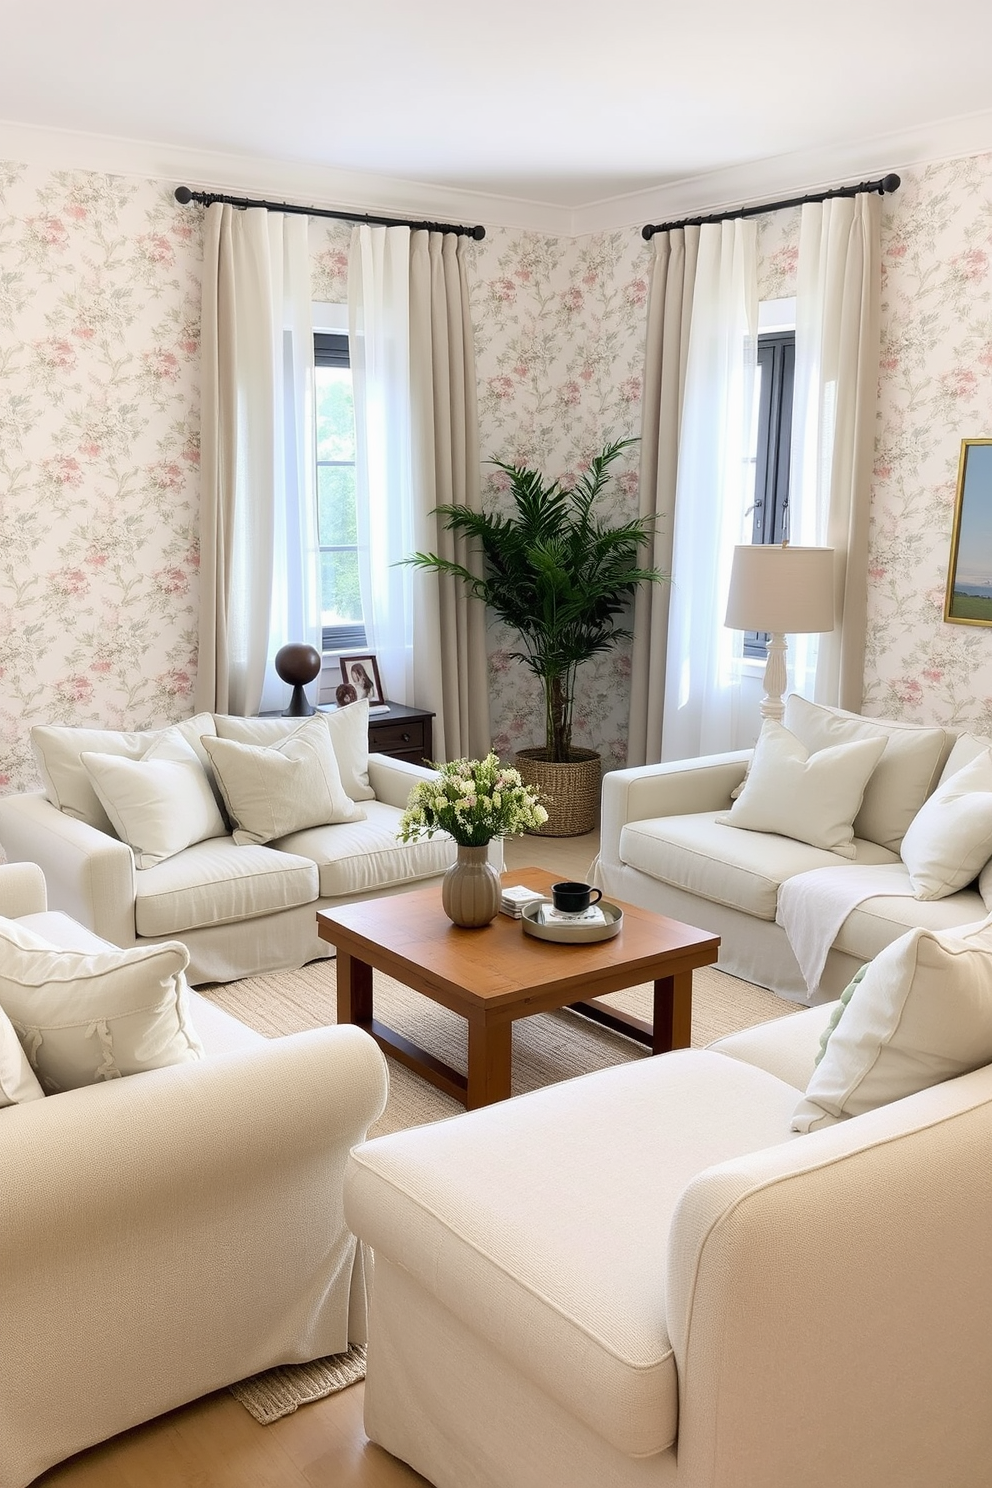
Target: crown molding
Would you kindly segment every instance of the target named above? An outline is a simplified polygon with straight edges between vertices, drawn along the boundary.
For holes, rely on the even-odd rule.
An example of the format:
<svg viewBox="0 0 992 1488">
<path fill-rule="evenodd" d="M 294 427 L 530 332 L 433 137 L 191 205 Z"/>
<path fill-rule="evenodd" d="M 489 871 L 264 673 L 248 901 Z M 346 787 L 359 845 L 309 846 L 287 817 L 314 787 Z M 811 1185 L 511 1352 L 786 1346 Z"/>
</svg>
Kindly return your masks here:
<svg viewBox="0 0 992 1488">
<path fill-rule="evenodd" d="M 618 196 L 573 208 L 307 164 L 224 153 L 209 153 L 188 148 L 0 121 L 0 157 L 46 168 L 100 171 L 210 191 L 269 198 L 353 212 L 419 217 L 574 238 L 600 232 L 631 228 L 822 189 L 920 165 L 992 151 L 992 109 L 870 139 L 784 155 L 679 180 L 646 191 Z"/>
<path fill-rule="evenodd" d="M 405 216 L 535 231 L 553 236 L 571 236 L 572 208 L 495 196 L 390 177 L 339 170 L 301 162 L 282 161 L 230 153 L 211 153 L 184 147 L 79 132 L 48 129 L 0 120 L 0 157 L 50 169 L 80 169 L 162 181 L 170 185 L 187 185 L 193 189 L 276 199 L 346 211 Z"/>
<path fill-rule="evenodd" d="M 992 109 L 915 128 L 910 131 L 896 131 L 866 140 L 778 156 L 677 181 L 654 189 L 590 204 L 573 211 L 572 235 L 577 236 L 688 217 L 812 192 L 913 167 L 992 151 Z"/>
</svg>

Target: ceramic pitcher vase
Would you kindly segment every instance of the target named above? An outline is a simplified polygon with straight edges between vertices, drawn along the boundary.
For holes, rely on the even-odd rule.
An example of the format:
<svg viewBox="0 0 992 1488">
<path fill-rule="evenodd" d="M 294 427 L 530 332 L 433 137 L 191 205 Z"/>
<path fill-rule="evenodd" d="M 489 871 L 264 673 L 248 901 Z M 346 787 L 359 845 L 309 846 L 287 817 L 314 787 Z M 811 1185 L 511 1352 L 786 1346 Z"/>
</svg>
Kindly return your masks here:
<svg viewBox="0 0 992 1488">
<path fill-rule="evenodd" d="M 456 862 L 444 873 L 441 888 L 443 910 L 455 925 L 466 928 L 478 928 L 489 924 L 498 912 L 501 898 L 501 879 L 488 860 L 488 846 L 466 846 L 458 844 Z"/>
</svg>

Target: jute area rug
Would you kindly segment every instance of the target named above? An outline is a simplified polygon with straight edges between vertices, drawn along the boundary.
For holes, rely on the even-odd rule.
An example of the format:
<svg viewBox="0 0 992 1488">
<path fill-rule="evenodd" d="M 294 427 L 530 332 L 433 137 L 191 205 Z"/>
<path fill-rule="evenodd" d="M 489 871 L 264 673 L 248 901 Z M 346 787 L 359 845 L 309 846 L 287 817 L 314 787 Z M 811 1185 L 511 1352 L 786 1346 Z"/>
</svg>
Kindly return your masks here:
<svg viewBox="0 0 992 1488">
<path fill-rule="evenodd" d="M 513 1095 L 634 1059 L 650 1057 L 642 1045 L 566 1010 L 521 1019 L 513 1025 Z M 227 984 L 198 988 L 200 993 L 260 1033 L 271 1038 L 336 1022 L 335 961 L 312 962 L 301 970 L 258 976 Z M 345 1355 L 274 1369 L 229 1388 L 258 1421 L 266 1424 L 365 1377 L 365 1349 L 353 1348 Z M 796 1007 L 766 990 L 710 967 L 693 974 L 692 1045 L 699 1048 L 729 1033 L 796 1011 Z M 466 1026 L 463 1019 L 378 972 L 374 972 L 374 995 L 377 1017 L 431 1053 L 463 1071 L 466 1066 Z M 369 1133 L 376 1136 L 454 1116 L 463 1110 L 460 1104 L 395 1062 L 389 1061 L 390 1090 L 385 1112 Z M 652 987 L 647 983 L 612 996 L 605 1000 L 645 1020 L 651 1017 Z"/>
</svg>

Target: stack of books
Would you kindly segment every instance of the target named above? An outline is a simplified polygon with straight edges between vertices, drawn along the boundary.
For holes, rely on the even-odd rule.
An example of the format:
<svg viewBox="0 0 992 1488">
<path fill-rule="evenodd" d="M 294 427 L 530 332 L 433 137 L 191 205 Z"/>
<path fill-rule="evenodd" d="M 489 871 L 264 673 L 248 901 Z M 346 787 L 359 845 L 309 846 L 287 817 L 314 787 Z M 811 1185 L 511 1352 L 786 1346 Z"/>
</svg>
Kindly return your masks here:
<svg viewBox="0 0 992 1488">
<path fill-rule="evenodd" d="M 510 886 L 503 889 L 500 908 L 501 912 L 515 919 L 521 919 L 523 908 L 527 904 L 540 902 L 546 897 L 539 892 L 520 886 Z"/>
</svg>

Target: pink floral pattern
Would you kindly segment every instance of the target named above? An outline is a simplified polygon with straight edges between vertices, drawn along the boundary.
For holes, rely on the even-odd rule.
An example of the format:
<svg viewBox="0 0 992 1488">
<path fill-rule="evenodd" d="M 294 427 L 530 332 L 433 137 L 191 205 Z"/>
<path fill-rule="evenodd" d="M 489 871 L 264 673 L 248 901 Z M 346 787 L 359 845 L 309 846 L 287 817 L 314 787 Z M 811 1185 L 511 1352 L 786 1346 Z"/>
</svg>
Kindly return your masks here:
<svg viewBox="0 0 992 1488">
<path fill-rule="evenodd" d="M 39 721 L 142 727 L 168 723 L 191 712 L 197 650 L 198 552 L 200 213 L 177 206 L 166 183 L 0 163 L 0 790 L 22 790 L 38 784 L 27 731 Z M 942 622 L 960 439 L 992 432 L 992 154 L 905 170 L 902 189 L 884 203 L 882 341 L 871 533 L 865 711 L 920 722 L 943 721 L 992 733 L 992 631 Z M 635 228 L 571 240 L 495 228 L 470 249 L 483 457 L 540 464 L 551 475 L 573 476 L 606 440 L 638 435 L 651 249 Z M 580 675 L 575 741 L 601 751 L 608 766 L 624 764 L 631 654 L 625 646 L 589 662 Z M 543 741 L 539 691 L 528 670 L 511 657 L 515 638 L 494 626 L 489 659 L 494 743 L 502 753 Z M 759 283 L 762 299 L 795 293 L 799 212 L 758 218 Z M 344 303 L 351 224 L 315 218 L 310 228 L 315 300 Z M 618 519 L 638 509 L 638 457 L 635 445 L 617 469 L 604 505 Z M 482 469 L 486 501 L 505 502 L 505 479 L 487 463 Z"/>
<path fill-rule="evenodd" d="M 198 546 L 198 405 L 200 217 L 176 204 L 167 185 L 83 172 L 47 172 L 2 162 L 0 179 L 0 507 L 0 789 L 22 790 L 38 784 L 27 733 L 36 722 L 87 723 L 137 728 L 168 723 L 190 712 L 196 657 Z"/>
</svg>

